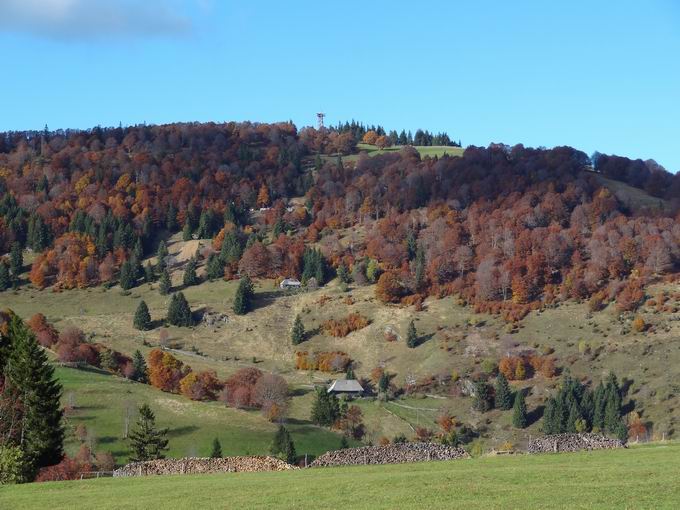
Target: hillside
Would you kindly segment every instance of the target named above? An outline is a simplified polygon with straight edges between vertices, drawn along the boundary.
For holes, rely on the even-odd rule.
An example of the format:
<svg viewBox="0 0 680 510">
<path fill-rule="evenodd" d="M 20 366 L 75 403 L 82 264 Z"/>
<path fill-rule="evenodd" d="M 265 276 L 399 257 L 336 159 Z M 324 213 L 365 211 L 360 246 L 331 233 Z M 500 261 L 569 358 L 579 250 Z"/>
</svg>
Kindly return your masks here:
<svg viewBox="0 0 680 510">
<path fill-rule="evenodd" d="M 374 509 L 411 508 L 533 508 L 561 507 L 599 509 L 634 507 L 640 509 L 674 509 L 680 496 L 680 488 L 676 482 L 676 474 L 680 466 L 680 447 L 674 443 L 625 450 L 588 452 L 569 454 L 481 458 L 470 460 L 399 465 L 334 468 L 320 468 L 278 473 L 243 473 L 77 481 L 7 487 L 0 492 L 0 506 L 18 510 L 38 507 L 69 508 L 77 500 L 79 505 L 92 509 L 121 508 L 147 508 L 168 505 L 178 509 L 226 507 L 241 508 L 293 508 L 308 507 L 333 509 L 343 507 Z"/>
</svg>

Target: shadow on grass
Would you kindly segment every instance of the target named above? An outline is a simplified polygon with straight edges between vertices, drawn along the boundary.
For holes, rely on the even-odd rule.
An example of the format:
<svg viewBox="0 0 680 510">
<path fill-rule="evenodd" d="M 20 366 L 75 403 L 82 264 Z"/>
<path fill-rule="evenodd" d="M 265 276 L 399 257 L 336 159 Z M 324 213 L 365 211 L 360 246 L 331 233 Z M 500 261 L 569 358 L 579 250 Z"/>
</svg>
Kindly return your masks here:
<svg viewBox="0 0 680 510">
<path fill-rule="evenodd" d="M 545 405 L 541 405 L 527 413 L 527 426 L 532 425 L 540 420 L 543 416 L 545 409 Z"/>
<path fill-rule="evenodd" d="M 174 437 L 192 433 L 200 429 L 199 427 L 191 425 L 185 426 L 172 429 L 169 430 L 168 433 L 169 436 Z"/>
</svg>

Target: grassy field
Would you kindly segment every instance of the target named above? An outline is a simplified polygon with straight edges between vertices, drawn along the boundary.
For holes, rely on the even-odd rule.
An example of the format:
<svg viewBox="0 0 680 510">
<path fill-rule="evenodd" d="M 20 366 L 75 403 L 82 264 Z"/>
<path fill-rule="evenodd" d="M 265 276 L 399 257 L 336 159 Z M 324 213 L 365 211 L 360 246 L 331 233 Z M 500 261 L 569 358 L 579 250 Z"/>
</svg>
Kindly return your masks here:
<svg viewBox="0 0 680 510">
<path fill-rule="evenodd" d="M 97 372 L 59 367 L 56 372 L 64 387 L 64 404 L 75 403 L 75 410 L 67 414 L 67 452 L 74 454 L 81 442 L 75 437 L 74 430 L 79 425 L 85 425 L 91 437 L 95 451 L 110 451 L 120 465 L 128 459 L 129 447 L 124 437 L 126 415 L 131 415 L 130 424 L 134 424 L 138 407 L 143 403 L 149 404 L 156 415 L 158 427 L 169 427 L 169 457 L 208 456 L 213 438 L 219 438 L 225 455 L 267 454 L 277 426 L 268 422 L 256 411 L 246 411 L 229 408 L 217 402 L 194 402 L 181 396 L 161 392 L 147 385 L 139 384 L 117 377 Z M 307 398 L 301 397 L 288 425 L 299 454 L 316 455 L 339 446 L 342 437 L 325 429 L 312 425 L 307 419 L 309 415 L 308 407 L 302 404 Z"/>
<path fill-rule="evenodd" d="M 78 508 L 98 509 L 113 508 L 159 508 L 170 504 L 173 509 L 214 508 L 328 508 L 388 509 L 401 508 L 458 508 L 475 509 L 508 508 L 603 508 L 667 509 L 677 508 L 680 495 L 677 473 L 680 469 L 680 444 L 670 443 L 622 450 L 506 457 L 490 457 L 468 460 L 401 465 L 311 469 L 279 473 L 247 473 L 92 480 L 11 486 L 0 491 L 0 508 L 27 509 L 51 507 L 55 509 Z"/>
</svg>

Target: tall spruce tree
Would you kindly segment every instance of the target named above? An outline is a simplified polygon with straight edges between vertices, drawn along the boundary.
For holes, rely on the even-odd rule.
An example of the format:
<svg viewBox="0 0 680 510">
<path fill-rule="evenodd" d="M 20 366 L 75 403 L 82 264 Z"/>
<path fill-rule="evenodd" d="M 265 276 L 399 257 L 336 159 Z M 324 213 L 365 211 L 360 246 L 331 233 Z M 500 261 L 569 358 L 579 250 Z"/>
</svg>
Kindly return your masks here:
<svg viewBox="0 0 680 510">
<path fill-rule="evenodd" d="M 304 326 L 302 322 L 301 316 L 298 314 L 295 319 L 291 332 L 291 340 L 293 345 L 297 345 L 303 342 L 305 338 L 305 331 Z"/>
<path fill-rule="evenodd" d="M 148 404 L 143 404 L 139 409 L 139 418 L 136 424 L 136 428 L 131 431 L 129 436 L 132 452 L 130 460 L 134 462 L 160 459 L 164 459 L 164 453 L 168 448 L 168 441 L 167 437 L 168 429 L 156 429 L 155 416 Z"/>
<path fill-rule="evenodd" d="M 222 458 L 223 456 L 221 444 L 218 438 L 216 437 L 215 437 L 212 443 L 212 447 L 210 455 L 210 458 Z"/>
<path fill-rule="evenodd" d="M 199 284 L 199 279 L 196 273 L 197 265 L 198 263 L 196 258 L 193 257 L 187 262 L 183 276 L 183 282 L 184 286 L 191 286 Z"/>
<path fill-rule="evenodd" d="M 253 285 L 248 275 L 244 275 L 239 282 L 233 304 L 233 311 L 238 315 L 243 315 L 250 311 L 252 304 L 252 299 L 254 294 Z"/>
<path fill-rule="evenodd" d="M 336 396 L 328 393 L 324 388 L 317 388 L 315 399 L 313 403 L 311 414 L 311 421 L 316 424 L 326 426 L 332 426 L 340 416 L 340 407 L 339 402 Z"/>
<path fill-rule="evenodd" d="M 212 252 L 209 256 L 206 267 L 206 274 L 209 280 L 213 281 L 222 278 L 224 275 L 224 268 L 225 264 L 219 255 Z"/>
<path fill-rule="evenodd" d="M 478 411 L 483 412 L 490 410 L 493 406 L 493 402 L 489 385 L 484 381 L 479 381 L 474 384 L 475 390 L 473 402 L 473 408 Z"/>
<path fill-rule="evenodd" d="M 182 240 L 184 241 L 188 241 L 192 239 L 193 229 L 190 222 L 189 218 L 187 218 L 184 225 L 182 232 Z"/>
<path fill-rule="evenodd" d="M 418 291 L 422 290 L 425 283 L 425 252 L 422 246 L 418 245 L 416 252 L 415 261 L 415 284 Z"/>
<path fill-rule="evenodd" d="M 11 279 L 8 266 L 0 259 L 0 292 L 8 289 L 11 285 Z"/>
<path fill-rule="evenodd" d="M 142 354 L 139 350 L 136 350 L 133 355 L 133 359 L 132 361 L 133 367 L 133 371 L 131 377 L 134 380 L 141 383 L 148 383 L 147 366 L 144 358 Z"/>
<path fill-rule="evenodd" d="M 506 377 L 501 371 L 496 379 L 495 390 L 495 408 L 503 410 L 510 410 L 513 406 L 513 394 Z"/>
<path fill-rule="evenodd" d="M 415 321 L 411 320 L 408 328 L 407 335 L 407 339 L 406 343 L 409 348 L 413 348 L 417 347 L 418 341 L 418 337 L 414 322 Z"/>
<path fill-rule="evenodd" d="M 131 261 L 125 261 L 121 266 L 120 274 L 119 278 L 120 282 L 120 285 L 123 290 L 128 290 L 134 287 L 136 280 L 134 276 L 134 270 Z"/>
<path fill-rule="evenodd" d="M 165 241 L 161 240 L 158 246 L 157 253 L 157 265 L 160 270 L 164 270 L 167 266 L 167 258 L 169 254 Z"/>
<path fill-rule="evenodd" d="M 133 325 L 136 329 L 144 331 L 151 329 L 151 319 L 148 307 L 144 300 L 141 300 L 137 308 L 134 316 Z"/>
<path fill-rule="evenodd" d="M 54 368 L 49 362 L 45 353 L 34 336 L 17 315 L 11 313 L 7 331 L 6 360 L 0 360 L 4 365 L 0 368 L 10 389 L 14 389 L 19 393 L 23 408 L 20 446 L 24 453 L 33 474 L 40 468 L 58 463 L 63 457 L 64 428 L 62 422 L 63 411 L 60 402 L 62 387 L 54 375 Z"/>
<path fill-rule="evenodd" d="M 294 464 L 296 462 L 297 458 L 295 447 L 289 432 L 283 425 L 280 425 L 274 437 L 270 450 L 271 454 L 284 460 L 290 464 Z"/>
<path fill-rule="evenodd" d="M 514 427 L 522 429 L 527 426 L 527 411 L 524 393 L 521 389 L 515 393 L 513 409 L 513 417 L 512 421 Z"/>
<path fill-rule="evenodd" d="M 161 274 L 159 281 L 159 293 L 162 295 L 168 295 L 172 288 L 170 276 L 168 270 L 164 269 Z"/>
<path fill-rule="evenodd" d="M 191 310 L 187 301 L 183 293 L 179 292 L 172 296 L 168 311 L 167 319 L 170 324 L 180 327 L 191 327 L 194 323 Z"/>
</svg>

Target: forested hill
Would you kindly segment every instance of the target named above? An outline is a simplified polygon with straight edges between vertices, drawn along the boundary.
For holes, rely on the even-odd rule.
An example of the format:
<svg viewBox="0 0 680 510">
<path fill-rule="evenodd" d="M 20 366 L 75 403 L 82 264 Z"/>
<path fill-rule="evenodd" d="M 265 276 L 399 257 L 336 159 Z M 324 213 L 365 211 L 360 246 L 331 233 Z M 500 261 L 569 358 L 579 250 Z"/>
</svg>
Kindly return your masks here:
<svg viewBox="0 0 680 510">
<path fill-rule="evenodd" d="M 534 149 L 494 144 L 486 148 L 468 147 L 460 157 L 422 158 L 416 148 L 408 145 L 373 156 L 358 154 L 357 144 L 364 141 L 383 149 L 402 142 L 455 145 L 447 135 L 420 131 L 415 138 L 353 123 L 327 129 L 297 128 L 292 124 L 209 123 L 49 132 L 13 132 L 0 134 L 0 254 L 27 247 L 37 252 L 29 277 L 35 287 L 83 287 L 114 282 L 124 262 L 136 263 L 155 251 L 159 238 L 182 229 L 185 237 L 213 238 L 213 250 L 220 253 L 218 270 L 227 278 L 246 273 L 253 277 L 303 276 L 305 247 L 319 248 L 323 261 L 322 279 L 351 272 L 356 281 L 379 278 L 378 295 L 385 301 L 416 302 L 427 295 L 457 294 L 480 309 L 503 313 L 512 321 L 540 302 L 591 298 L 594 308 L 614 298 L 623 310 L 634 309 L 644 297 L 644 284 L 678 270 L 680 230 L 675 220 L 680 190 L 680 179 L 652 162 L 598 154 L 591 158 L 574 148 Z M 632 207 L 607 186 L 603 177 L 638 189 L 658 207 Z M 11 275 L 13 257 L 7 257 L 0 272 Z"/>
</svg>

